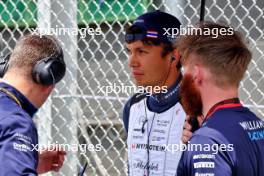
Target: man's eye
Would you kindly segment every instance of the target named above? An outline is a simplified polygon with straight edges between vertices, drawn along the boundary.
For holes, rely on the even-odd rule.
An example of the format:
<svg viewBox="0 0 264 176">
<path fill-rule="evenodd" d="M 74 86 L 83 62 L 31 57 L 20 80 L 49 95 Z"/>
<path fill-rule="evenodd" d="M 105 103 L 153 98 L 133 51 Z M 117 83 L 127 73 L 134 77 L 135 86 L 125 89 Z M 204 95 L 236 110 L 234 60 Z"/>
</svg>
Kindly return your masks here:
<svg viewBox="0 0 264 176">
<path fill-rule="evenodd" d="M 125 49 L 128 54 L 131 55 L 131 51 L 127 48 Z"/>
<path fill-rule="evenodd" d="M 141 54 L 144 53 L 149 53 L 147 51 L 143 50 L 139 50 L 139 54 L 140 52 Z"/>
</svg>

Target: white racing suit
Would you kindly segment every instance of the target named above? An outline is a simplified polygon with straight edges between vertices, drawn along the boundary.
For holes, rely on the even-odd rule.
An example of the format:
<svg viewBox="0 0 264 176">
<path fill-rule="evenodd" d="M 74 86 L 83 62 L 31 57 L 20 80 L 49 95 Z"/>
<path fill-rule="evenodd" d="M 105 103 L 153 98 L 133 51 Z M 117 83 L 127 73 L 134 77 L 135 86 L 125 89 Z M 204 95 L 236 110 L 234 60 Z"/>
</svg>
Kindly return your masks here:
<svg viewBox="0 0 264 176">
<path fill-rule="evenodd" d="M 128 150 L 128 164 L 129 176 L 175 176 L 180 158 L 182 153 L 179 148 L 185 119 L 186 116 L 179 101 L 179 84 L 181 77 L 180 77 L 173 86 L 169 89 L 167 93 L 160 96 L 148 96 L 145 94 L 139 94 L 132 97 L 127 103 L 124 109 L 124 124 L 128 134 L 127 140 Z"/>
</svg>

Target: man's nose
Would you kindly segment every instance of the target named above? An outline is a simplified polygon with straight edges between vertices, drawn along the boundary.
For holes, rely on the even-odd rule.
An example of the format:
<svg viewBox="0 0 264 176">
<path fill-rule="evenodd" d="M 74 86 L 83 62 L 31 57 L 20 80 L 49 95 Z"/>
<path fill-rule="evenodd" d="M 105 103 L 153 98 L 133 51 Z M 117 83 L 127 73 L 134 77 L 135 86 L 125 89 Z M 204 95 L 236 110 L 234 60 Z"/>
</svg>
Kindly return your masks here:
<svg viewBox="0 0 264 176">
<path fill-rule="evenodd" d="M 129 66 L 130 68 L 137 67 L 140 65 L 138 61 L 138 57 L 134 54 L 131 54 L 129 57 Z"/>
</svg>

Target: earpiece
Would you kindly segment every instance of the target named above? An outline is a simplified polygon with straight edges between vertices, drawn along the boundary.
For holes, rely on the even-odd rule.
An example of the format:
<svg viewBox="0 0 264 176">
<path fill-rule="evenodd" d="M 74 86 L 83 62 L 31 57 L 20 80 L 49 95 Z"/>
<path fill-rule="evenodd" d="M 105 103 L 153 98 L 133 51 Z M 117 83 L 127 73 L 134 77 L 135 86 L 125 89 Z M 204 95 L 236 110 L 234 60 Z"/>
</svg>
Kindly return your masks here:
<svg viewBox="0 0 264 176">
<path fill-rule="evenodd" d="M 145 119 L 142 125 L 141 132 L 144 133 L 145 131 L 145 125 L 148 121 L 149 120 Z M 147 117 L 146 116 L 146 118 L 147 118 Z"/>
<path fill-rule="evenodd" d="M 180 70 L 182 66 L 180 61 L 179 60 L 176 66 L 177 69 Z"/>
<path fill-rule="evenodd" d="M 172 56 L 171 58 L 171 62 L 175 60 L 176 60 L 175 56 Z"/>
<path fill-rule="evenodd" d="M 180 69 L 181 68 L 181 64 L 179 60 L 176 66 L 177 69 Z M 176 61 L 176 57 L 174 56 L 171 57 L 171 61 L 172 63 L 175 59 Z"/>
</svg>

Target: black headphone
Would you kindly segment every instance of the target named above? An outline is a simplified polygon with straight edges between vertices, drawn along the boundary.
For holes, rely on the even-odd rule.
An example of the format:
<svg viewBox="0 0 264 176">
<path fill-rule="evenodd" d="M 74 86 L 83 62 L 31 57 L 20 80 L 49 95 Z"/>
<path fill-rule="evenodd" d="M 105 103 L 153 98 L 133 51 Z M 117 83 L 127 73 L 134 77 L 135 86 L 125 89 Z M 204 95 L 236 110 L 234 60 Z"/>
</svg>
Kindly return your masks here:
<svg viewBox="0 0 264 176">
<path fill-rule="evenodd" d="M 2 78 L 7 70 L 8 66 L 8 64 L 10 57 L 11 54 L 9 54 L 4 57 L 0 58 L 0 78 Z"/>
<path fill-rule="evenodd" d="M 66 71 L 66 67 L 63 56 L 63 52 L 62 49 L 61 49 L 59 54 L 52 54 L 51 56 L 47 57 L 44 58 L 37 62 L 33 68 L 32 73 L 32 77 L 35 82 L 46 86 L 50 85 L 54 85 L 60 81 L 64 76 Z M 6 57 L 1 59 L 0 62 L 0 77 L 3 77 L 7 70 L 9 65 L 10 55 L 12 54 L 8 54 Z"/>
</svg>

